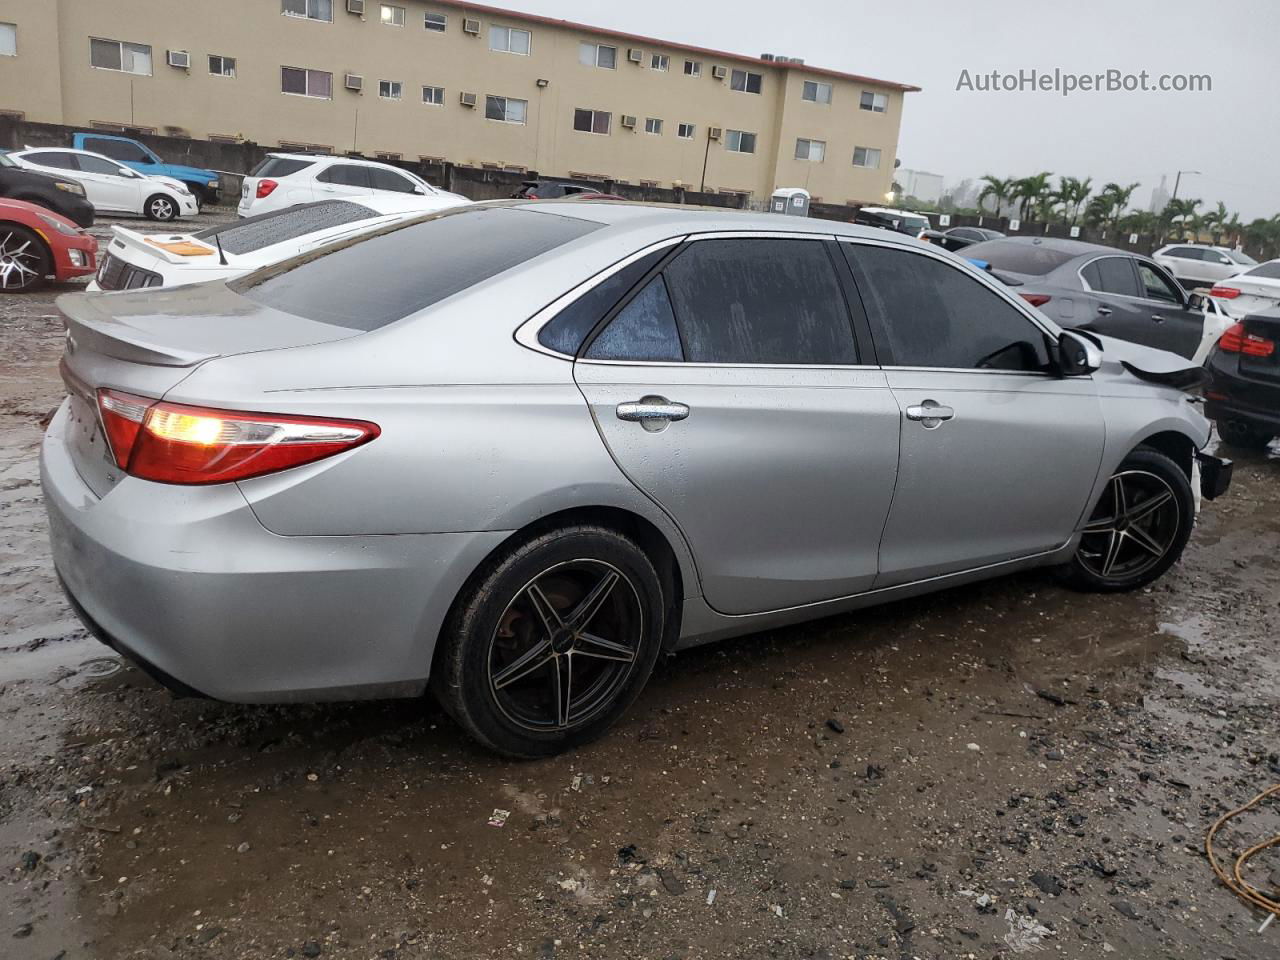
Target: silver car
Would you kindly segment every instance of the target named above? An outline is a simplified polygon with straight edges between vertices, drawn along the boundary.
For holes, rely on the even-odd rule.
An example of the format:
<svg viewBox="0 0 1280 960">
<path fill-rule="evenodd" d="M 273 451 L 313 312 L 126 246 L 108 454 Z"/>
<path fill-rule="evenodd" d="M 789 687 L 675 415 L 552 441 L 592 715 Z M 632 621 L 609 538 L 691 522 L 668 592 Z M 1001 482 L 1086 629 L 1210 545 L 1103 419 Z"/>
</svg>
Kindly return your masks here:
<svg viewBox="0 0 1280 960">
<path fill-rule="evenodd" d="M 56 566 L 82 619 L 99 637 L 176 689 L 239 702 L 421 696 L 430 686 L 465 731 L 509 756 L 544 756 L 600 735 L 640 692 L 660 653 L 1034 567 L 1056 567 L 1078 588 L 1125 591 L 1150 582 L 1176 561 L 1193 529 L 1197 483 L 1209 497 L 1225 490 L 1231 465 L 1202 455 L 1210 427 L 1183 390 L 1200 376 L 1183 358 L 1104 338 L 1064 332 L 968 262 L 902 235 L 827 221 L 610 203 L 505 201 L 422 217 L 235 279 L 160 291 L 62 296 L 68 331 L 63 371 L 69 391 L 43 442 L 42 474 Z"/>
</svg>

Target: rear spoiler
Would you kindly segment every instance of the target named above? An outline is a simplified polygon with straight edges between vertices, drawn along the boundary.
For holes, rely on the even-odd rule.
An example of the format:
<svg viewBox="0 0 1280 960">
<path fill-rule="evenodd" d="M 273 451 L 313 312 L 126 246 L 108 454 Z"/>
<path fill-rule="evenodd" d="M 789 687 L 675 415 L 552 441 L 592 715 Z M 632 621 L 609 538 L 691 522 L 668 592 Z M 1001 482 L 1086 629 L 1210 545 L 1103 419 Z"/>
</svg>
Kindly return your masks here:
<svg viewBox="0 0 1280 960">
<path fill-rule="evenodd" d="M 181 241 L 166 240 L 161 238 L 176 236 L 171 234 L 163 235 L 148 235 L 116 225 L 112 227 L 112 238 L 107 249 L 118 244 L 148 256 L 156 257 L 170 264 L 188 264 L 194 257 L 217 256 L 217 249 L 212 245 L 185 235 Z"/>
<path fill-rule="evenodd" d="M 67 332 L 66 352 L 69 356 L 79 349 L 86 348 L 100 354 L 135 363 L 164 366 L 190 367 L 212 357 L 210 353 L 185 350 L 156 342 L 140 330 L 132 328 L 124 317 L 114 316 L 100 307 L 116 294 L 104 296 L 80 293 L 61 295 L 55 302 L 64 319 Z"/>
</svg>

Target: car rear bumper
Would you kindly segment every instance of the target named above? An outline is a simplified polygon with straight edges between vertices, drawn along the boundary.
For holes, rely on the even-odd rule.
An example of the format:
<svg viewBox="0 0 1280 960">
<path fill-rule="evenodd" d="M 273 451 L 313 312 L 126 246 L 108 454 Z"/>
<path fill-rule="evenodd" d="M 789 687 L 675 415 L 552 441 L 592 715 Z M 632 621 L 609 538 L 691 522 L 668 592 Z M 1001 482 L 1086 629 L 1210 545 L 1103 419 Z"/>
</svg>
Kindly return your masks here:
<svg viewBox="0 0 1280 960">
<path fill-rule="evenodd" d="M 126 477 L 99 500 L 79 476 L 63 437 L 68 413 L 65 403 L 50 425 L 42 447 L 41 470 L 55 567 L 84 622 L 96 635 L 177 690 L 238 702 L 276 702 L 414 696 L 424 691 L 438 632 L 459 589 L 481 560 L 508 535 L 500 532 L 389 536 L 283 537 L 265 530 L 234 483 L 196 488 L 151 483 Z"/>
<path fill-rule="evenodd" d="M 1271 381 L 1240 375 L 1238 354 L 1228 355 L 1217 349 L 1210 357 L 1207 365 L 1210 375 L 1210 382 L 1205 392 L 1205 415 L 1214 421 L 1241 420 L 1257 427 L 1270 430 L 1276 435 L 1280 435 L 1280 381 Z"/>
</svg>

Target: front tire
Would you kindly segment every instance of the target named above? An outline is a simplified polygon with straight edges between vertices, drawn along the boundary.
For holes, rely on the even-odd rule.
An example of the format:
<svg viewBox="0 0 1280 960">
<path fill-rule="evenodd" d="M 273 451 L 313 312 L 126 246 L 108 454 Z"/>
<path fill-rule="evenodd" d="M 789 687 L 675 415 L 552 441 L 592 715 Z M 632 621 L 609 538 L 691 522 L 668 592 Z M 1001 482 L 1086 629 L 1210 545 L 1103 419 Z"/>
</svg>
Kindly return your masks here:
<svg viewBox="0 0 1280 960">
<path fill-rule="evenodd" d="M 31 230 L 18 224 L 0 222 L 0 292 L 13 293 L 34 291 L 44 284 L 46 276 L 52 272 L 52 261 L 48 250 L 42 240 Z"/>
<path fill-rule="evenodd" d="M 495 752 L 517 758 L 546 757 L 591 741 L 605 732 L 637 697 L 651 673 L 662 643 L 665 605 L 660 580 L 649 558 L 634 541 L 611 529 L 593 525 L 579 525 L 548 532 L 513 548 L 489 566 L 460 598 L 446 623 L 432 675 L 432 688 L 444 708 L 474 739 Z"/>
<path fill-rule="evenodd" d="M 1087 523 L 1075 556 L 1063 571 L 1068 584 L 1077 589 L 1098 592 L 1117 592 L 1138 589 L 1156 580 L 1179 559 L 1189 539 L 1195 516 L 1194 496 L 1186 473 L 1168 456 L 1153 449 L 1141 447 L 1131 452 L 1117 468 Z"/>
<path fill-rule="evenodd" d="M 146 202 L 144 209 L 146 216 L 151 219 L 162 222 L 174 221 L 178 214 L 178 204 L 170 197 L 163 194 L 157 194 L 150 197 Z"/>
</svg>

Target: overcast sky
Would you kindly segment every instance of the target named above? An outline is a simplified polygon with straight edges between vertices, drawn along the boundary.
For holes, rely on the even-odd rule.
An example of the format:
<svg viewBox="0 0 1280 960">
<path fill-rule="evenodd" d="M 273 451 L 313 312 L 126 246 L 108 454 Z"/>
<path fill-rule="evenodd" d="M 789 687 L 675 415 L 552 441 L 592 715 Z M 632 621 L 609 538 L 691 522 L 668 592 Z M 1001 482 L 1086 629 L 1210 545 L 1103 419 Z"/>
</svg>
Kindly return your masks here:
<svg viewBox="0 0 1280 960">
<path fill-rule="evenodd" d="M 519 10 L 750 55 L 769 52 L 804 58 L 810 64 L 917 85 L 924 92 L 907 95 L 900 142 L 901 166 L 942 174 L 949 185 L 965 177 L 1025 175 L 1042 171 L 1093 178 L 1095 190 L 1107 181 L 1141 182 L 1133 204 L 1145 209 L 1163 173 L 1172 187 L 1177 169 L 1201 171 L 1183 176 L 1179 196 L 1201 198 L 1208 209 L 1221 200 L 1244 220 L 1280 213 L 1280 1 L 1236 0 L 1228 6 L 1197 0 L 1082 0 L 1050 3 L 1036 0 L 793 0 L 765 3 L 749 0 L 650 0 L 625 4 L 583 0 L 490 0 Z M 1052 92 L 992 93 L 957 91 L 961 71 L 1014 73 L 1028 69 L 1089 74 L 1113 69 L 1132 74 L 1210 74 L 1212 92 L 1077 92 L 1067 98 Z"/>
</svg>

